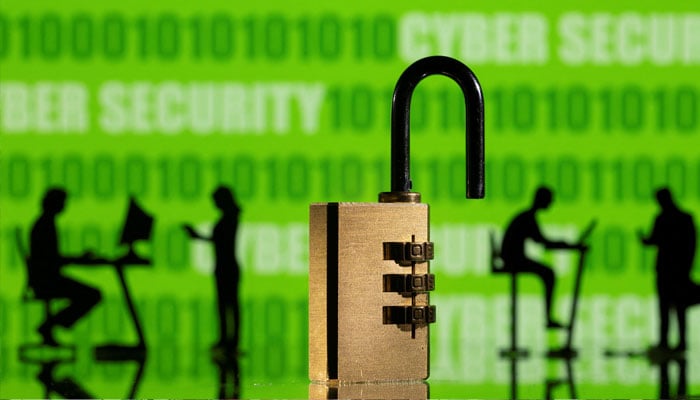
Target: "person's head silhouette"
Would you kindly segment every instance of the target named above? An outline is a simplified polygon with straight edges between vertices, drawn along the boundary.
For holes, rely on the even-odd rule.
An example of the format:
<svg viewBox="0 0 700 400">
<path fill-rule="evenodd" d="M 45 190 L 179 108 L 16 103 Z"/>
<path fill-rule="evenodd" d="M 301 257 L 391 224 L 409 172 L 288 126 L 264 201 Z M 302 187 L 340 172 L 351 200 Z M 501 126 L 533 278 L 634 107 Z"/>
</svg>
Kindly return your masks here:
<svg viewBox="0 0 700 400">
<path fill-rule="evenodd" d="M 231 189 L 223 185 L 216 188 L 212 195 L 216 207 L 220 209 L 224 213 L 237 210 L 239 208 Z"/>
<path fill-rule="evenodd" d="M 553 198 L 553 193 L 548 187 L 542 186 L 537 189 L 533 204 L 533 209 L 537 210 L 540 209 L 547 209 L 551 203 Z"/>
<path fill-rule="evenodd" d="M 656 193 L 656 197 L 659 204 L 663 210 L 669 210 L 677 208 L 673 200 L 671 191 L 665 187 L 660 189 Z"/>
<path fill-rule="evenodd" d="M 67 193 L 64 189 L 60 188 L 50 188 L 45 194 L 42 203 L 42 207 L 45 213 L 52 215 L 55 215 L 59 213 L 64 209 Z"/>
</svg>

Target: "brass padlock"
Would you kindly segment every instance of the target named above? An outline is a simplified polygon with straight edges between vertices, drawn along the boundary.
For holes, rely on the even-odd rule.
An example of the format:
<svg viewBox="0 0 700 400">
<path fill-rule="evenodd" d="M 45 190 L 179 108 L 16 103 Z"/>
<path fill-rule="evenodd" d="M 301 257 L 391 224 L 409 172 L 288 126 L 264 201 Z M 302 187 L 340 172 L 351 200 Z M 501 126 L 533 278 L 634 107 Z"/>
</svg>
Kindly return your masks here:
<svg viewBox="0 0 700 400">
<path fill-rule="evenodd" d="M 469 68 L 457 60 L 440 55 L 419 60 L 407 68 L 397 82 L 392 100 L 391 151 L 391 191 L 379 194 L 379 203 L 315 203 L 310 206 L 309 334 L 309 376 L 312 381 L 366 382 L 428 379 L 429 371 L 429 324 L 435 321 L 435 308 L 429 304 L 429 292 L 435 288 L 434 276 L 429 272 L 429 260 L 433 258 L 433 245 L 429 238 L 429 205 L 420 203 L 420 194 L 411 190 L 409 170 L 409 122 L 410 102 L 414 88 L 425 77 L 436 74 L 446 75 L 456 81 L 463 91 L 466 105 L 467 198 L 482 198 L 484 194 L 484 145 L 483 100 L 478 80 Z"/>
<path fill-rule="evenodd" d="M 430 398 L 429 393 L 429 387 L 426 381 L 403 381 L 352 383 L 328 381 L 329 382 L 313 382 L 309 384 L 308 396 L 309 400 L 332 399 L 372 400 L 379 399 L 426 400 Z"/>
</svg>

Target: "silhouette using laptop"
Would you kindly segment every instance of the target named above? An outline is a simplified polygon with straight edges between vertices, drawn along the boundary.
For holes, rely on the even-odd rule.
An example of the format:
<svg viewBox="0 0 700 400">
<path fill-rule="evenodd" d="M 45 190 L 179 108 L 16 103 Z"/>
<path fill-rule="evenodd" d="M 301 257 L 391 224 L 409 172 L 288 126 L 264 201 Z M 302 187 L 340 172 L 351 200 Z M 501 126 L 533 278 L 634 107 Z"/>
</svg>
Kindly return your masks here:
<svg viewBox="0 0 700 400">
<path fill-rule="evenodd" d="M 512 270 L 518 273 L 529 273 L 534 274 L 541 278 L 545 286 L 545 307 L 547 322 L 547 328 L 567 328 L 552 317 L 552 310 L 555 281 L 554 271 L 549 267 L 537 261 L 528 258 L 525 252 L 525 245 L 527 238 L 543 245 L 548 249 L 571 249 L 582 250 L 583 244 L 572 244 L 562 241 L 552 241 L 543 236 L 536 220 L 536 214 L 541 210 L 547 209 L 553 201 L 553 193 L 548 187 L 540 187 L 536 191 L 534 201 L 531 207 L 515 216 L 511 221 L 505 231 L 502 243 L 501 254 L 504 264 L 504 270 Z"/>
<path fill-rule="evenodd" d="M 53 335 L 53 328 L 58 325 L 66 328 L 70 328 L 96 305 L 101 301 L 101 294 L 97 289 L 77 281 L 62 274 L 62 267 L 71 264 L 91 264 L 92 252 L 87 252 L 78 257 L 61 254 L 56 219 L 59 214 L 64 210 L 68 193 L 63 188 L 51 188 L 45 193 L 42 204 L 42 212 L 33 225 L 30 237 L 30 248 L 28 264 L 28 283 L 37 298 L 48 299 L 68 299 L 69 303 L 65 308 L 54 314 L 49 314 L 47 318 L 37 329 L 43 340 L 44 344 L 55 346 L 59 345 Z"/>
</svg>

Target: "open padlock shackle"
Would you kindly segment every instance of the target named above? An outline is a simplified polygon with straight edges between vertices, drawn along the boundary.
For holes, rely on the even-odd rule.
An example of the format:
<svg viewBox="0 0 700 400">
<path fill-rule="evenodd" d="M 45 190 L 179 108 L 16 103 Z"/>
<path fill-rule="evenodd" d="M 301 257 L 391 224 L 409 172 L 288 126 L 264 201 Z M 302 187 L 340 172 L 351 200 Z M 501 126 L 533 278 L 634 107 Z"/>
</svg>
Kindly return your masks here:
<svg viewBox="0 0 700 400">
<path fill-rule="evenodd" d="M 438 74 L 447 76 L 454 80 L 461 88 L 464 95 L 466 110 L 466 198 L 484 198 L 484 107 L 481 87 L 475 75 L 466 65 L 452 58 L 441 56 L 430 56 L 417 61 L 408 67 L 399 78 L 394 91 L 392 105 L 391 136 L 391 191 L 396 194 L 410 192 L 412 185 L 410 177 L 410 104 L 413 92 L 418 83 L 427 76 Z"/>
</svg>

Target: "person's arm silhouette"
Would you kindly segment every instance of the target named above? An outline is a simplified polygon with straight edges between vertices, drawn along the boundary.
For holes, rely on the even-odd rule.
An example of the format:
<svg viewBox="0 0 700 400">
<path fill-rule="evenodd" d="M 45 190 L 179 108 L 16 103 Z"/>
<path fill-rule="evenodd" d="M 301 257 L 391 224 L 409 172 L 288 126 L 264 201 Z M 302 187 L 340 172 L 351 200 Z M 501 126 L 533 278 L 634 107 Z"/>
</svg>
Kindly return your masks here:
<svg viewBox="0 0 700 400">
<path fill-rule="evenodd" d="M 185 230 L 190 238 L 195 239 L 209 241 L 213 241 L 213 237 L 209 236 L 205 236 L 196 231 L 192 225 L 188 224 L 183 224 L 182 226 Z"/>
<path fill-rule="evenodd" d="M 658 218 L 655 222 L 651 232 L 648 236 L 645 236 L 642 230 L 638 229 L 637 233 L 640 240 L 645 246 L 656 246 L 658 243 L 659 235 L 658 230 L 659 232 L 658 225 Z"/>
<path fill-rule="evenodd" d="M 565 241 L 556 241 L 547 239 L 541 232 L 539 227 L 536 223 L 532 230 L 531 239 L 538 243 L 542 244 L 548 249 L 581 249 L 585 246 L 579 243 L 572 244 Z"/>
</svg>

